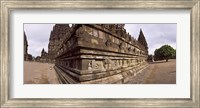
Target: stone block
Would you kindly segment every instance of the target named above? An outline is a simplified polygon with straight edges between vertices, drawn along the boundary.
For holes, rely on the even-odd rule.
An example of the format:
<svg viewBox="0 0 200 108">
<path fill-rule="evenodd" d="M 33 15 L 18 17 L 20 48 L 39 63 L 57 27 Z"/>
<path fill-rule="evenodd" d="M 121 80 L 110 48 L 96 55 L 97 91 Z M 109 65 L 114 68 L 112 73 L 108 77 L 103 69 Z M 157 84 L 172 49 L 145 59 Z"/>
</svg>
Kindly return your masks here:
<svg viewBox="0 0 200 108">
<path fill-rule="evenodd" d="M 97 84 L 105 84 L 109 83 L 110 84 L 115 83 L 119 84 L 122 83 L 126 83 L 134 77 L 138 71 L 145 67 L 145 60 L 147 57 L 147 48 L 141 31 L 140 36 L 143 38 L 138 41 L 133 39 L 126 33 L 123 24 L 78 24 L 71 28 L 71 33 L 67 33 L 69 38 L 64 39 L 62 43 L 57 42 L 56 45 L 59 44 L 58 50 L 59 54 L 56 58 L 56 67 L 61 69 L 62 72 L 58 72 L 61 78 L 63 82 L 70 82 L 75 83 L 72 81 L 66 81 L 65 76 L 70 79 L 73 79 L 77 81 L 76 83 Z M 67 42 L 69 44 L 63 44 Z M 53 46 L 49 47 L 53 49 Z M 51 44 L 52 46 L 52 41 Z"/>
</svg>

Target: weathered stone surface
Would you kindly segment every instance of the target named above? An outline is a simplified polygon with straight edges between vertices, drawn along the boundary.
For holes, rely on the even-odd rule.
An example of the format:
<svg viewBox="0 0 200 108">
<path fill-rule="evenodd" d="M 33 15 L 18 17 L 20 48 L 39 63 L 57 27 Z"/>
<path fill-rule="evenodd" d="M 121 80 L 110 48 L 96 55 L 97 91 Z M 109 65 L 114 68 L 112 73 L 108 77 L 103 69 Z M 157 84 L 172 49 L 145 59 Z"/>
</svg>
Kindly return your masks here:
<svg viewBox="0 0 200 108">
<path fill-rule="evenodd" d="M 109 83 L 126 83 L 132 78 L 142 69 L 147 65 L 147 61 L 148 49 L 147 42 L 141 30 L 139 36 L 138 41 L 129 35 L 124 28 L 124 24 L 75 24 L 71 29 L 70 33 L 67 34 L 62 42 L 59 46 L 57 52 L 55 66 L 61 83 L 102 83 L 100 84 Z"/>
<path fill-rule="evenodd" d="M 44 62 L 53 63 L 55 62 L 55 58 L 59 49 L 59 46 L 63 43 L 64 39 L 66 39 L 71 32 L 71 27 L 70 29 L 69 24 L 55 24 L 55 26 L 54 26 L 52 31 L 51 32 L 49 40 L 48 49 L 48 53 L 43 49 L 41 53 L 41 56 L 36 57 L 36 61 L 40 62 Z M 64 45 L 65 49 L 67 47 L 65 43 Z"/>
<path fill-rule="evenodd" d="M 27 37 L 24 31 L 24 60 L 27 61 L 32 61 L 32 55 L 30 54 L 28 54 L 28 44 Z"/>
<path fill-rule="evenodd" d="M 36 59 L 37 62 L 42 62 L 47 63 L 48 61 L 48 54 L 44 49 L 44 47 L 41 52 L 41 56 L 37 56 Z"/>
<path fill-rule="evenodd" d="M 140 33 L 138 38 L 138 42 L 140 42 L 145 48 L 147 52 L 145 53 L 148 53 L 148 46 L 145 38 L 143 33 L 141 29 L 140 28 Z"/>
<path fill-rule="evenodd" d="M 53 31 L 52 29 L 49 40 L 48 49 L 48 57 L 50 60 L 50 62 L 55 62 L 55 58 L 57 54 L 58 49 L 59 51 L 59 46 L 61 45 L 64 40 L 64 39 L 68 37 L 69 34 L 70 36 L 71 28 L 70 29 L 69 24 L 57 24 L 53 27 Z M 65 43 L 64 46 L 65 47 L 67 47 Z"/>
</svg>

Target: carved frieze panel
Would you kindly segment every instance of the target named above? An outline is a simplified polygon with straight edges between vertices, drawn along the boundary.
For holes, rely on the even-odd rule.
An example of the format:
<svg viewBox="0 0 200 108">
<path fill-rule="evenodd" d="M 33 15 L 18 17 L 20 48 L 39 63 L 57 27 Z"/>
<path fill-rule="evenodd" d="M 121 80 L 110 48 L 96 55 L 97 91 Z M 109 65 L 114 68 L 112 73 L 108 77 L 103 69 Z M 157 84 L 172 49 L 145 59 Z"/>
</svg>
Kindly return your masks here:
<svg viewBox="0 0 200 108">
<path fill-rule="evenodd" d="M 74 36 L 70 37 L 70 40 L 65 40 L 65 44 L 62 44 L 62 47 L 58 48 L 59 49 L 58 53 L 65 51 L 65 55 L 63 52 L 57 59 L 57 61 L 56 65 L 61 65 L 64 67 L 69 67 L 75 69 L 80 69 L 81 73 L 81 75 L 85 75 L 93 77 L 98 73 L 100 76 L 100 74 L 104 77 L 115 74 L 122 74 L 120 73 L 129 69 L 134 68 L 140 64 L 142 66 L 145 61 L 144 56 L 140 56 L 138 55 L 143 55 L 144 51 L 139 45 L 135 39 L 130 36 L 130 34 L 126 33 L 125 29 L 122 27 L 125 25 L 121 24 L 117 25 L 113 24 L 109 24 L 87 25 L 83 25 L 85 24 L 78 26 L 75 27 L 77 30 L 72 32 L 74 32 Z M 73 46 L 74 42 L 75 42 L 78 41 L 78 45 L 83 45 L 86 47 L 78 47 L 77 50 L 70 50 L 69 52 L 64 50 L 71 48 L 76 48 L 76 46 Z M 60 45 L 60 42 L 55 43 L 59 45 Z M 128 72 L 125 76 L 129 75 Z M 119 33 L 121 35 L 116 35 Z M 77 27 L 81 27 L 79 28 L 77 29 Z"/>
<path fill-rule="evenodd" d="M 115 64 L 115 62 L 114 62 L 110 59 L 109 58 L 105 58 L 104 63 L 104 67 L 105 69 L 109 69 L 114 68 Z"/>
<path fill-rule="evenodd" d="M 93 69 L 104 69 L 103 65 L 103 61 L 95 61 L 95 63 L 93 65 Z"/>
<path fill-rule="evenodd" d="M 92 29 L 93 31 L 93 36 L 98 37 L 99 37 L 98 31 L 96 29 Z"/>
<path fill-rule="evenodd" d="M 119 45 L 120 50 L 121 49 L 124 49 L 125 45 L 124 46 L 124 42 L 121 42 Z"/>
<path fill-rule="evenodd" d="M 105 33 L 101 31 L 97 31 L 99 32 L 99 38 L 104 39 L 105 39 Z"/>
<path fill-rule="evenodd" d="M 105 29 L 109 29 L 109 25 L 107 24 L 105 24 L 103 25 Z"/>
<path fill-rule="evenodd" d="M 112 43 L 110 39 L 109 39 L 105 42 L 106 46 L 111 46 Z"/>
<path fill-rule="evenodd" d="M 88 64 L 88 70 L 100 70 L 104 69 L 103 62 L 102 60 L 90 60 Z"/>
<path fill-rule="evenodd" d="M 85 31 L 83 27 L 79 27 L 76 31 L 76 36 L 83 36 L 83 34 Z"/>
</svg>

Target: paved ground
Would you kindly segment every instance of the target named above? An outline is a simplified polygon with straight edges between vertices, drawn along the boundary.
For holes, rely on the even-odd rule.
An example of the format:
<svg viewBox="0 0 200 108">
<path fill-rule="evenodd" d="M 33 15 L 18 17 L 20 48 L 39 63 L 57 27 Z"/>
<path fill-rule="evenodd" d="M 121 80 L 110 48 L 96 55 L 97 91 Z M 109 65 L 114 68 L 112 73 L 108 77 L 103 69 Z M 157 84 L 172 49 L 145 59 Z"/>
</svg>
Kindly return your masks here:
<svg viewBox="0 0 200 108">
<path fill-rule="evenodd" d="M 24 84 L 58 84 L 59 82 L 57 78 L 56 73 L 53 67 L 55 65 L 53 64 L 43 63 L 35 62 L 31 62 L 25 61 L 24 64 Z"/>
<path fill-rule="evenodd" d="M 150 65 L 145 69 L 143 70 L 134 77 L 129 83 L 132 84 L 176 84 L 176 60 L 170 60 L 167 62 L 163 61 L 159 61 L 148 64 Z M 24 83 L 27 84 L 58 84 L 59 82 L 57 78 L 56 73 L 53 67 L 55 65 L 53 64 L 44 63 L 34 62 L 29 62 L 25 61 L 24 64 Z"/>
<path fill-rule="evenodd" d="M 176 84 L 176 60 L 169 60 L 168 62 L 162 61 L 158 61 L 151 63 L 149 63 L 149 66 L 145 69 L 143 70 L 131 81 L 128 83 L 137 84 Z"/>
</svg>

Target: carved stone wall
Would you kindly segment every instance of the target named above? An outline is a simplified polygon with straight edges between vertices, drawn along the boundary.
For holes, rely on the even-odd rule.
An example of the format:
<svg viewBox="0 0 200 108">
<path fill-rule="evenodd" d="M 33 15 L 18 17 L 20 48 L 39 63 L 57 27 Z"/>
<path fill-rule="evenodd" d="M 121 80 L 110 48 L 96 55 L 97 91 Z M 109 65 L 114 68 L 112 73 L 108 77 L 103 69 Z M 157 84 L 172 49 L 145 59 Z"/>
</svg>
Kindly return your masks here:
<svg viewBox="0 0 200 108">
<path fill-rule="evenodd" d="M 63 42 L 67 35 L 69 35 L 71 31 L 71 27 L 70 29 L 69 24 L 55 24 L 52 31 L 51 31 L 49 39 L 48 50 L 48 54 L 45 50 L 44 52 L 44 48 L 41 52 L 41 56 L 36 57 L 36 61 L 38 62 L 53 63 L 55 62 L 55 58 L 57 54 L 59 47 Z"/>
<path fill-rule="evenodd" d="M 27 61 L 32 61 L 32 55 L 30 54 L 28 54 L 28 44 L 27 37 L 24 31 L 24 60 Z"/>
<path fill-rule="evenodd" d="M 41 52 L 40 61 L 41 62 L 48 63 L 49 62 L 49 58 L 48 54 L 44 49 L 44 47 Z"/>
<path fill-rule="evenodd" d="M 48 49 L 48 54 L 49 62 L 55 62 L 55 56 L 56 58 L 58 48 L 63 41 L 66 36 L 66 35 L 70 35 L 67 33 L 70 33 L 71 27 L 70 29 L 69 24 L 55 24 L 55 26 L 54 26 L 52 31 L 51 32 L 49 40 Z"/>
<path fill-rule="evenodd" d="M 59 77 L 60 83 L 85 83 L 96 84 L 100 83 L 103 84 L 110 83 L 108 84 L 117 83 L 126 83 L 132 79 L 140 70 L 146 67 L 147 63 L 148 47 L 144 46 L 143 44 L 136 40 L 128 34 L 124 28 L 124 24 L 77 24 L 79 25 L 74 25 L 70 34 L 66 36 L 65 40 L 63 42 L 59 47 L 57 54 L 55 65 L 55 68 Z"/>
</svg>

